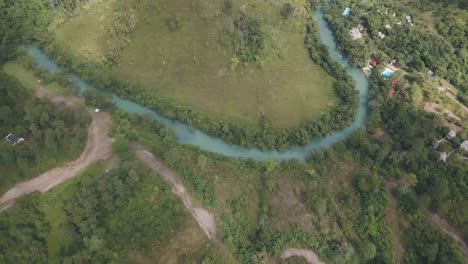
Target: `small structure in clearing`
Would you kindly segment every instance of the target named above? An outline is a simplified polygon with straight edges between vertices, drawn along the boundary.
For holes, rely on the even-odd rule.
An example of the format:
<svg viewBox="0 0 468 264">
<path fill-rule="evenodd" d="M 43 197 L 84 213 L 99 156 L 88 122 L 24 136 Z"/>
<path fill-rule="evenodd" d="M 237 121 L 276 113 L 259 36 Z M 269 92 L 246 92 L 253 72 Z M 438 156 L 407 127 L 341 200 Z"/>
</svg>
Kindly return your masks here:
<svg viewBox="0 0 468 264">
<path fill-rule="evenodd" d="M 342 15 L 344 16 L 348 16 L 350 14 L 351 10 L 349 7 L 346 7 L 343 12 Z"/>
<path fill-rule="evenodd" d="M 443 162 L 445 163 L 448 156 L 446 152 L 442 152 L 438 160 L 439 162 Z"/>
<path fill-rule="evenodd" d="M 99 113 L 100 111 L 99 107 L 98 109 L 97 107 L 94 111 L 95 113 Z"/>
<path fill-rule="evenodd" d="M 19 144 L 20 143 L 24 141 L 24 138 L 20 137 L 17 136 L 11 133 L 10 133 L 5 137 L 5 141 L 13 145 Z"/>
</svg>

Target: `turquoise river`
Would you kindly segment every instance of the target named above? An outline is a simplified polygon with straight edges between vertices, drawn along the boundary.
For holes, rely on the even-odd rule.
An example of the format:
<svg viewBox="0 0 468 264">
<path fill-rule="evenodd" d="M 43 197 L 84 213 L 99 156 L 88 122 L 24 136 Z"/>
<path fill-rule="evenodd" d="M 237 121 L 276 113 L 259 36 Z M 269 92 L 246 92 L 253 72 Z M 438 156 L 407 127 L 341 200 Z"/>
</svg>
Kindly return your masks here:
<svg viewBox="0 0 468 264">
<path fill-rule="evenodd" d="M 365 125 L 368 113 L 367 105 L 369 86 L 369 81 L 363 72 L 356 67 L 350 66 L 340 53 L 332 33 L 323 17 L 322 11 L 317 11 L 315 16 L 320 28 L 320 37 L 323 42 L 329 49 L 331 58 L 343 65 L 346 69 L 348 74 L 355 80 L 357 89 L 359 90 L 359 109 L 353 122 L 346 128 L 330 133 L 327 137 L 313 139 L 310 143 L 304 146 L 295 146 L 285 151 L 269 150 L 262 150 L 255 148 L 248 148 L 227 143 L 220 139 L 209 135 L 199 129 L 194 129 L 187 125 L 178 121 L 167 118 L 148 108 L 128 100 L 122 99 L 114 94 L 110 94 L 115 101 L 117 107 L 130 113 L 149 114 L 156 120 L 161 123 L 167 128 L 175 131 L 177 139 L 180 143 L 198 147 L 203 150 L 234 158 L 249 158 L 257 160 L 265 160 L 270 159 L 282 161 L 292 159 L 305 160 L 308 155 L 314 152 L 331 146 L 347 138 L 355 131 Z M 62 69 L 52 60 L 45 55 L 42 50 L 35 46 L 29 46 L 26 51 L 37 63 L 48 71 L 62 71 Z M 72 74 L 69 79 L 78 87 L 80 94 L 87 89 L 95 89 L 100 92 L 105 93 L 76 76 Z"/>
</svg>

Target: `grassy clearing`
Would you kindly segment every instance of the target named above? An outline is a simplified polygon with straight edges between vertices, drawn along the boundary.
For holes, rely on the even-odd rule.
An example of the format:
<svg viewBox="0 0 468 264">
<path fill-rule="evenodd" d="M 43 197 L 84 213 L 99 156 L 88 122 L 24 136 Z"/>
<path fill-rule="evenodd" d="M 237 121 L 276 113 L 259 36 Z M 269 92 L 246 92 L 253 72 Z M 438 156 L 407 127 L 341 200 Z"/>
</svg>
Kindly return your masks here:
<svg viewBox="0 0 468 264">
<path fill-rule="evenodd" d="M 39 85 L 59 95 L 70 95 L 73 93 L 71 89 L 66 88 L 55 82 L 50 83 L 46 84 L 42 82 L 40 83 L 38 82 L 38 78 L 35 76 L 33 71 L 29 70 L 22 66 L 20 62 L 14 61 L 9 61 L 3 65 L 3 71 L 8 74 L 16 78 L 23 86 L 32 91 L 35 91 L 38 85 Z"/>
<path fill-rule="evenodd" d="M 99 33 L 99 17 L 104 16 L 113 9 L 126 8 L 133 8 L 136 12 L 138 24 L 129 44 L 122 52 L 120 62 L 112 68 L 118 73 L 177 104 L 187 105 L 198 111 L 218 119 L 229 120 L 245 124 L 257 123 L 262 114 L 269 117 L 275 127 L 294 127 L 303 122 L 316 120 L 326 108 L 337 104 L 332 87 L 335 80 L 311 61 L 303 43 L 305 31 L 303 14 L 305 1 L 301 0 L 293 2 L 296 12 L 287 20 L 283 20 L 279 13 L 283 1 L 271 1 L 251 0 L 246 3 L 233 0 L 233 14 L 228 18 L 222 11 L 223 1 L 201 0 L 189 2 L 181 0 L 156 2 L 147 0 L 127 1 L 123 8 L 121 3 L 107 2 L 97 5 L 90 11 L 74 18 L 60 26 L 55 32 L 58 40 L 63 43 L 67 40 L 68 45 L 76 53 L 98 61 L 105 54 L 106 36 Z M 232 27 L 234 19 L 240 14 L 241 9 L 259 19 L 265 35 L 265 50 L 260 63 L 262 67 L 255 65 L 243 65 L 234 70 L 230 68 L 233 54 L 229 36 L 223 31 L 227 28 Z M 177 19 L 180 24 L 180 29 L 170 32 L 167 21 L 172 18 Z"/>
<path fill-rule="evenodd" d="M 62 15 L 58 15 L 53 23 L 49 26 L 49 30 L 54 32 L 57 40 L 63 45 L 69 48 L 78 54 L 85 57 L 100 60 L 110 51 L 107 44 L 107 39 L 109 36 L 101 29 L 101 22 L 106 13 L 112 11 L 108 7 L 108 3 L 104 1 L 103 3 L 98 3 L 95 8 L 91 9 L 88 11 L 82 10 L 79 16 L 73 17 L 65 23 Z"/>
</svg>

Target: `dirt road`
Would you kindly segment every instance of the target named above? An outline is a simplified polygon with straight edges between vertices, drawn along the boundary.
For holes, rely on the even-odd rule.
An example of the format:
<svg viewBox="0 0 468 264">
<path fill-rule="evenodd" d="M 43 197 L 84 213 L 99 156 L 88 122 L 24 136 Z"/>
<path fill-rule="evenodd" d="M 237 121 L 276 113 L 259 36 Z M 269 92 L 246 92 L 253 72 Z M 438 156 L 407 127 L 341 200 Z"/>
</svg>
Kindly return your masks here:
<svg viewBox="0 0 468 264">
<path fill-rule="evenodd" d="M 310 250 L 293 248 L 289 248 L 291 249 L 286 249 L 280 256 L 280 261 L 283 261 L 291 257 L 298 256 L 303 257 L 308 263 L 313 264 L 323 264 L 325 263 L 321 262 L 317 254 L 314 252 Z"/>
<path fill-rule="evenodd" d="M 214 217 L 208 210 L 201 208 L 194 208 L 191 198 L 187 192 L 179 176 L 172 170 L 156 158 L 149 151 L 145 150 L 140 147 L 136 147 L 136 151 L 137 157 L 145 163 L 148 167 L 154 171 L 159 173 L 172 187 L 174 192 L 182 201 L 185 207 L 187 208 L 209 239 L 218 242 L 216 235 L 216 225 Z"/>
<path fill-rule="evenodd" d="M 113 140 L 108 137 L 108 132 L 111 125 L 111 118 L 109 113 L 92 113 L 92 121 L 88 129 L 88 139 L 84 150 L 79 158 L 61 167 L 55 168 L 38 176 L 28 181 L 17 184 L 0 198 L 0 211 L 5 210 L 13 204 L 14 199 L 21 197 L 35 191 L 43 193 L 73 177 L 90 165 L 96 161 L 109 158 L 112 153 L 112 144 Z"/>
<path fill-rule="evenodd" d="M 440 217 L 438 214 L 428 211 L 430 215 L 433 222 L 434 223 L 442 229 L 445 233 L 451 237 L 461 246 L 462 252 L 465 256 L 467 259 L 468 257 L 468 246 L 466 242 L 463 238 L 463 236 L 462 232 L 458 230 L 454 227 L 446 220 Z"/>
</svg>

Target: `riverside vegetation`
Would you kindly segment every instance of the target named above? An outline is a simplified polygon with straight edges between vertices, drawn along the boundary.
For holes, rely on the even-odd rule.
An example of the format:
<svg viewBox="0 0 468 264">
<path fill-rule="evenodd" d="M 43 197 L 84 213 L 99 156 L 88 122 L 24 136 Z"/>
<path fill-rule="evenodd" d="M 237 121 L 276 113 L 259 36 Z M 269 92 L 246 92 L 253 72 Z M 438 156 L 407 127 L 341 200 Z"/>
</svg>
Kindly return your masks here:
<svg viewBox="0 0 468 264">
<path fill-rule="evenodd" d="M 220 137 L 226 141 L 247 146 L 257 146 L 263 148 L 275 148 L 285 149 L 296 144 L 306 144 L 313 137 L 322 136 L 334 130 L 346 127 L 351 121 L 354 116 L 357 103 L 357 93 L 352 81 L 345 73 L 342 67 L 328 58 L 326 48 L 320 41 L 316 30 L 309 30 L 304 38 L 297 44 L 304 48 L 304 52 L 308 50 L 313 61 L 336 79 L 333 85 L 335 94 L 341 102 L 328 110 L 322 105 L 320 111 L 324 110 L 316 122 L 306 122 L 303 126 L 298 123 L 291 128 L 281 128 L 276 126 L 281 123 L 267 115 L 260 115 L 259 125 L 253 125 L 237 120 L 233 122 L 220 116 L 198 111 L 196 106 L 188 108 L 177 100 L 167 101 L 161 92 L 149 89 L 130 78 L 123 78 L 121 72 L 116 71 L 107 64 L 118 65 L 125 63 L 119 60 L 114 62 L 109 60 L 96 62 L 85 57 L 77 55 L 54 39 L 50 38 L 42 44 L 48 54 L 57 59 L 59 64 L 78 74 L 83 78 L 105 89 L 116 93 L 123 97 L 149 106 L 166 116 L 178 119 L 203 130 L 212 135 Z M 247 61 L 251 62 L 256 59 L 254 53 L 260 52 L 262 44 L 260 40 L 264 33 L 260 33 L 263 27 L 253 26 L 260 22 L 239 13 L 238 21 L 232 23 L 239 25 L 245 20 L 246 28 L 239 31 L 246 30 L 245 35 L 251 35 L 253 39 L 260 39 L 253 42 L 247 39 L 239 39 L 239 32 L 234 35 L 234 54 L 238 54 L 240 61 Z M 291 120 L 301 115 L 314 112 L 305 110 L 305 108 L 319 104 L 309 102 L 305 105 L 296 101 L 289 101 L 289 97 L 296 93 L 290 89 L 295 88 L 294 84 L 283 84 L 288 95 L 278 94 L 276 99 L 282 102 L 289 102 L 284 108 L 273 106 L 274 111 L 280 111 L 286 119 Z M 222 93 L 223 99 L 218 100 L 204 94 L 195 96 L 202 96 L 207 100 L 219 102 L 232 98 L 244 109 L 248 100 L 264 96 L 261 92 L 257 95 L 252 95 L 253 88 L 248 92 L 228 87 L 229 93 L 235 91 L 236 95 L 226 96 L 226 91 Z M 304 3 L 306 8 L 300 17 L 304 17 L 301 23 L 303 32 L 306 33 L 307 28 L 312 29 L 316 28 L 314 20 L 310 17 L 311 13 L 309 4 Z M 245 71 L 252 67 L 256 74 L 266 74 L 268 70 L 251 64 L 235 67 L 234 71 Z M 307 85 L 310 91 L 323 91 L 325 86 L 321 85 L 314 87 L 315 81 L 311 80 Z M 145 66 L 142 70 L 138 64 L 131 63 L 130 69 L 143 72 L 150 67 Z M 281 65 L 276 56 L 270 65 Z M 300 107 L 299 112 L 293 112 L 293 105 Z M 126 50 L 131 49 L 132 44 L 121 52 L 124 58 Z M 206 93 L 199 87 L 194 87 L 196 92 Z M 223 103 L 223 106 L 234 107 L 232 103 Z M 241 94 L 245 94 L 249 97 L 236 99 Z M 304 53 L 302 58 L 312 63 Z M 316 70 L 312 69 L 309 74 L 316 74 Z M 216 95 L 221 91 L 209 92 Z M 317 97 L 320 102 L 327 102 L 323 100 Z M 287 50 L 298 50 L 292 47 Z M 247 51 L 252 48 L 258 51 Z M 135 34 L 136 39 L 138 35 L 138 29 Z M 276 73 L 268 73 L 275 77 Z M 310 94 L 310 99 L 316 96 Z M 209 105 L 205 101 L 202 105 Z M 203 66 L 194 66 L 198 69 Z M 174 93 L 174 88 L 169 91 Z M 188 90 L 182 93 L 187 94 Z"/>
<path fill-rule="evenodd" d="M 177 143 L 171 132 L 147 116 L 130 115 L 119 110 L 113 112 L 114 127 L 112 133 L 121 162 L 107 174 L 103 164 L 96 165 L 83 175 L 41 197 L 34 194 L 10 210 L 0 214 L 1 249 L 0 258 L 1 262 L 45 262 L 49 261 L 88 262 L 93 258 L 105 262 L 153 262 L 164 258 L 164 250 L 176 259 L 175 263 L 198 263 L 203 262 L 221 263 L 231 255 L 241 263 L 272 262 L 286 247 L 312 248 L 325 263 L 463 263 L 464 259 L 457 244 L 430 223 L 426 210 L 436 210 L 466 234 L 467 222 L 466 210 L 468 169 L 464 160 L 453 154 L 445 164 L 436 163 L 437 155 L 432 146 L 434 140 L 445 136 L 448 132 L 441 117 L 422 111 L 417 103 L 424 91 L 421 85 L 410 76 L 396 76 L 411 85 L 411 89 L 400 91 L 391 99 L 387 97 L 389 81 L 382 80 L 377 71 L 370 76 L 371 85 L 369 103 L 371 110 L 367 126 L 333 148 L 313 154 L 305 162 L 291 161 L 280 163 L 270 160 L 263 162 L 227 158 Z M 134 159 L 129 146 L 131 142 L 138 142 L 147 147 L 181 175 L 189 191 L 213 211 L 220 230 L 220 238 L 227 249 L 220 250 L 200 237 L 188 246 L 182 241 L 190 228 L 190 220 L 167 186 Z M 22 16 L 9 17 L 22 12 L 38 25 L 47 20 L 49 11 L 45 1 L 0 1 L 3 10 L 11 10 L 0 15 L 1 25 L 16 25 L 16 30 L 25 30 L 23 35 L 13 32 L 6 35 L 11 39 L 1 46 L 3 59 L 15 54 L 14 45 L 47 38 L 48 34 L 39 27 L 35 33 Z M 91 104 L 107 99 L 91 95 L 87 96 Z M 44 12 L 27 12 L 38 7 L 43 8 Z M 140 243 L 136 243 L 130 234 L 137 234 Z M 396 202 L 396 210 L 390 211 L 392 202 Z M 176 252 L 173 248 L 183 246 L 182 252 Z M 468 135 L 461 133 L 459 138 L 466 140 Z M 144 226 L 154 227 L 148 234 Z M 2 28 L 2 32 L 9 32 L 10 27 Z M 396 217 L 396 224 L 390 222 Z M 64 78 L 51 76 L 58 80 Z"/>
</svg>

